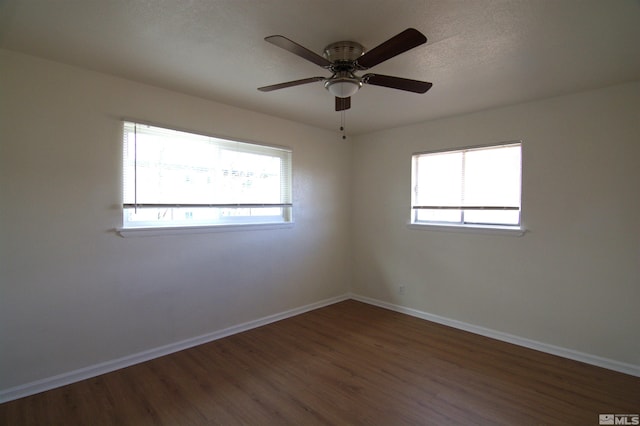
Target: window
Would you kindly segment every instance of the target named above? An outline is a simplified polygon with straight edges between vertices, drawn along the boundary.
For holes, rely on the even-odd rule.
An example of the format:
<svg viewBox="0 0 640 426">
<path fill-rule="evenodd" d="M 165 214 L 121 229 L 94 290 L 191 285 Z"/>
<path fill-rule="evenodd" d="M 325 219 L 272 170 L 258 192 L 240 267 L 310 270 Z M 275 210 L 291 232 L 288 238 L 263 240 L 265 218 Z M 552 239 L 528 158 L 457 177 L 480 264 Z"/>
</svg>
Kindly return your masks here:
<svg viewBox="0 0 640 426">
<path fill-rule="evenodd" d="M 291 149 L 271 147 L 194 134 L 125 121 L 123 136 L 123 228 L 176 227 L 240 224 L 284 223 L 292 221 L 291 186 Z"/>
<path fill-rule="evenodd" d="M 436 224 L 466 226 L 479 226 L 519 228 L 521 208 L 521 142 L 449 151 L 413 154 L 412 171 L 412 224 Z"/>
</svg>

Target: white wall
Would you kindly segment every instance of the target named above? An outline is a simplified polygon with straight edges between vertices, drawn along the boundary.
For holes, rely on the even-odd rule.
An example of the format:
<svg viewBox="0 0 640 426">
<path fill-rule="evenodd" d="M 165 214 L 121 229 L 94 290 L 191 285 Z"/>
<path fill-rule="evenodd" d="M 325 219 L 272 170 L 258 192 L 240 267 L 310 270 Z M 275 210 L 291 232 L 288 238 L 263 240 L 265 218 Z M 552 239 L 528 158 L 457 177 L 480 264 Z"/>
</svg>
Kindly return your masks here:
<svg viewBox="0 0 640 426">
<path fill-rule="evenodd" d="M 16 53 L 0 51 L 0 363 L 0 390 L 16 386 L 207 333 L 347 293 L 350 279 L 348 193 L 350 146 L 334 133 Z M 121 121 L 125 117 L 205 133 L 293 147 L 295 227 L 284 229 L 134 238 L 122 238 L 112 231 L 121 224 Z"/>
<path fill-rule="evenodd" d="M 354 146 L 353 213 L 355 267 L 352 291 L 363 296 L 536 341 L 639 366 L 640 363 L 640 85 L 639 82 L 384 131 L 358 137 Z M 413 152 L 510 141 L 523 140 L 523 222 L 529 232 L 521 237 L 407 229 L 410 200 L 410 159 Z M 405 286 L 404 296 L 397 293 L 399 285 Z"/>
</svg>

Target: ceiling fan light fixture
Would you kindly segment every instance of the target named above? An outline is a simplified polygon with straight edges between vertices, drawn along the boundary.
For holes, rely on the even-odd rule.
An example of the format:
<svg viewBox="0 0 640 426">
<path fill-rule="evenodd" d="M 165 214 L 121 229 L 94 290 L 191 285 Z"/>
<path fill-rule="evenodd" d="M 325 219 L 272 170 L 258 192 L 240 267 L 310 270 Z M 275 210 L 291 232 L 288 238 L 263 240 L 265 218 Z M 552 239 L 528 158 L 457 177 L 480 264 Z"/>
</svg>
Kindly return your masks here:
<svg viewBox="0 0 640 426">
<path fill-rule="evenodd" d="M 325 87 L 330 93 L 336 97 L 341 98 L 346 98 L 350 97 L 356 93 L 360 88 L 362 86 L 362 82 L 358 79 L 354 78 L 334 78 L 328 79 L 325 83 Z"/>
</svg>

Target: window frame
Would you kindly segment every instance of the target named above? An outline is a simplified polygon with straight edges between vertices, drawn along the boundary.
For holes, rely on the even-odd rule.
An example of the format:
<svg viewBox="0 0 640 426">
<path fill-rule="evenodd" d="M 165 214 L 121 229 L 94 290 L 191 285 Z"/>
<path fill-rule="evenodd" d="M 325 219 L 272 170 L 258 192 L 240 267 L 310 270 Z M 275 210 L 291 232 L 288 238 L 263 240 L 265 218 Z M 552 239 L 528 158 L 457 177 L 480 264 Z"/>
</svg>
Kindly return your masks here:
<svg viewBox="0 0 640 426">
<path fill-rule="evenodd" d="M 121 236 L 162 235 L 181 233 L 217 232 L 226 230 L 273 229 L 293 226 L 293 151 L 290 147 L 267 144 L 191 131 L 163 125 L 125 118 L 121 120 L 122 154 L 122 168 L 121 173 L 122 181 L 122 201 L 121 208 L 122 226 L 116 230 Z M 127 151 L 127 139 L 128 126 L 139 126 L 151 128 L 150 132 L 156 131 L 184 133 L 186 137 L 209 139 L 218 149 L 247 154 L 267 155 L 281 160 L 281 174 L 284 169 L 285 176 L 280 175 L 280 190 L 284 190 L 278 203 L 264 203 L 260 202 L 244 203 L 199 203 L 146 203 L 138 199 L 137 178 L 138 171 L 137 158 L 133 158 L 133 178 L 125 176 L 131 170 L 130 155 Z M 127 221 L 128 210 L 141 208 L 192 209 L 217 209 L 220 214 L 222 209 L 281 209 L 279 214 L 222 216 L 217 219 L 191 222 L 179 219 L 160 223 Z M 133 185 L 134 200 L 126 198 L 131 189 L 126 188 L 126 184 Z M 224 171 L 224 163 L 220 163 Z"/>
<path fill-rule="evenodd" d="M 411 154 L 411 195 L 410 218 L 407 226 L 411 229 L 470 232 L 477 233 L 488 233 L 520 236 L 524 234 L 526 230 L 523 224 L 523 211 L 522 207 L 523 191 L 523 160 L 524 144 L 522 140 L 511 140 L 502 142 L 451 148 L 415 152 Z M 517 224 L 464 222 L 464 210 L 490 210 L 482 206 L 466 206 L 472 208 L 461 209 L 461 219 L 459 222 L 445 221 L 440 221 L 418 220 L 417 216 L 421 207 L 417 206 L 415 202 L 417 193 L 417 180 L 416 159 L 421 155 L 453 153 L 504 147 L 511 145 L 518 145 L 520 148 L 520 190 L 519 205 L 517 209 L 519 213 L 519 219 Z M 512 206 L 503 209 L 513 210 Z"/>
</svg>

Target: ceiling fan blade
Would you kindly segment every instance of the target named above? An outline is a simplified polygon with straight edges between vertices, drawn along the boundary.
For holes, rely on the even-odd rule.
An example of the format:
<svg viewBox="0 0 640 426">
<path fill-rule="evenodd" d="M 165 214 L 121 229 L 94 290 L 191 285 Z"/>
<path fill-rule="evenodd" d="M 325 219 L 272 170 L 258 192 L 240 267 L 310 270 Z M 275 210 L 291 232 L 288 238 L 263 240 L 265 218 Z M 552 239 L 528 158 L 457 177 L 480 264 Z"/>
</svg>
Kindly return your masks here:
<svg viewBox="0 0 640 426">
<path fill-rule="evenodd" d="M 345 110 L 350 109 L 351 105 L 351 99 L 350 97 L 344 98 L 335 97 L 335 110 L 337 111 L 341 111 Z"/>
<path fill-rule="evenodd" d="M 269 42 L 294 54 L 318 65 L 325 68 L 329 68 L 331 66 L 331 62 L 325 58 L 319 55 L 283 36 L 279 35 L 265 37 L 265 41 Z"/>
<path fill-rule="evenodd" d="M 432 83 L 398 77 L 375 74 L 367 74 L 362 77 L 363 83 L 368 84 L 385 87 L 418 93 L 424 93 L 432 87 Z"/>
<path fill-rule="evenodd" d="M 372 67 L 395 56 L 427 42 L 427 37 L 414 28 L 409 28 L 374 48 L 368 51 L 362 56 L 356 60 L 357 66 L 361 69 L 367 69 Z"/>
<path fill-rule="evenodd" d="M 266 92 L 291 87 L 324 80 L 326 79 L 323 77 L 313 77 L 309 78 L 292 81 L 271 85 L 258 88 L 259 91 Z"/>
</svg>

